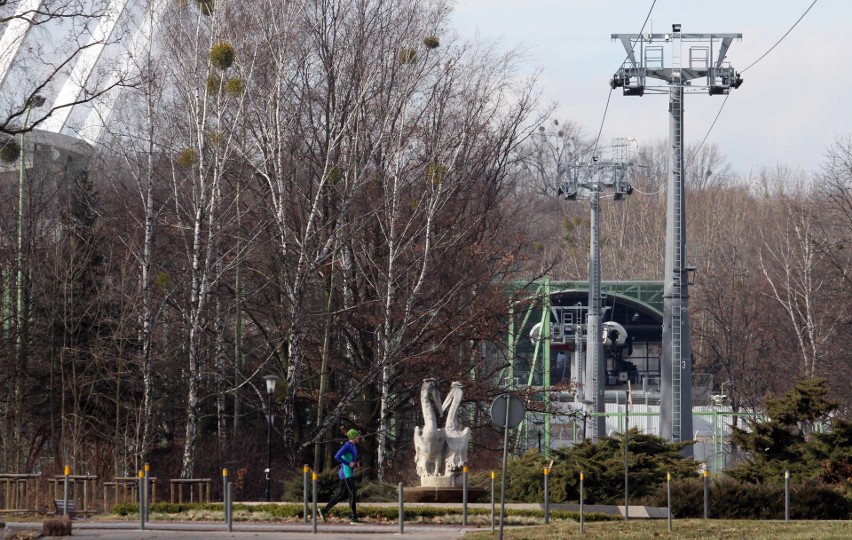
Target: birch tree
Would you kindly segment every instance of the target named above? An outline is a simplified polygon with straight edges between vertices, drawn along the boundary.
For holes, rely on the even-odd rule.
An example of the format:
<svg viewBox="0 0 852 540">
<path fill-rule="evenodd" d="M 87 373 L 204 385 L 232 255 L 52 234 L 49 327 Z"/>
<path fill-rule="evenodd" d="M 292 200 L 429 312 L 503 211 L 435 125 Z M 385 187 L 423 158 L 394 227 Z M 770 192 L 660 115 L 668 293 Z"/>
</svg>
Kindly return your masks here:
<svg viewBox="0 0 852 540">
<path fill-rule="evenodd" d="M 832 303 L 828 294 L 828 278 L 822 268 L 817 246 L 815 242 L 815 221 L 809 211 L 791 201 L 782 199 L 779 205 L 781 214 L 774 238 L 770 239 L 764 230 L 764 240 L 760 260 L 760 267 L 770 288 L 770 296 L 784 309 L 798 349 L 800 377 L 812 378 L 822 374 L 823 364 L 831 341 L 836 335 L 838 325 L 846 315 L 845 306 Z"/>
<path fill-rule="evenodd" d="M 227 2 L 218 2 L 212 8 L 212 3 L 178 6 L 166 30 L 173 71 L 169 78 L 174 88 L 173 103 L 179 136 L 175 141 L 172 181 L 173 220 L 182 245 L 188 274 L 186 297 L 179 305 L 185 325 L 186 383 L 186 417 L 181 474 L 183 478 L 192 477 L 196 462 L 202 378 L 205 371 L 203 341 L 211 291 L 225 272 L 222 233 L 228 202 L 223 200 L 222 184 L 235 156 L 234 126 L 240 122 L 245 81 L 234 76 L 232 68 L 239 53 L 244 69 L 250 71 L 253 59 L 252 49 L 248 46 L 237 52 L 233 32 L 229 34 L 226 21 L 240 16 L 240 6 Z"/>
</svg>

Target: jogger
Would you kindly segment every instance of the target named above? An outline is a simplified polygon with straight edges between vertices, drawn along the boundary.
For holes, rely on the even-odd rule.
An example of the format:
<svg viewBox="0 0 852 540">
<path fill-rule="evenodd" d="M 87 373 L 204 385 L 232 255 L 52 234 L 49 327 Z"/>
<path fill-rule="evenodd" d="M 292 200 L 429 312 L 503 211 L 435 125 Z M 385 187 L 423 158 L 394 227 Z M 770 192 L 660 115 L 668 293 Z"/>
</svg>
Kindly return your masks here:
<svg viewBox="0 0 852 540">
<path fill-rule="evenodd" d="M 360 432 L 354 429 L 350 429 L 347 433 L 348 440 L 335 455 L 335 460 L 341 464 L 339 472 L 340 488 L 338 492 L 327 504 L 320 512 L 322 519 L 325 521 L 330 510 L 338 503 L 348 497 L 350 506 L 350 521 L 358 521 L 356 506 L 357 490 L 354 475 L 354 469 L 358 463 L 358 456 L 357 443 L 360 442 Z"/>
</svg>

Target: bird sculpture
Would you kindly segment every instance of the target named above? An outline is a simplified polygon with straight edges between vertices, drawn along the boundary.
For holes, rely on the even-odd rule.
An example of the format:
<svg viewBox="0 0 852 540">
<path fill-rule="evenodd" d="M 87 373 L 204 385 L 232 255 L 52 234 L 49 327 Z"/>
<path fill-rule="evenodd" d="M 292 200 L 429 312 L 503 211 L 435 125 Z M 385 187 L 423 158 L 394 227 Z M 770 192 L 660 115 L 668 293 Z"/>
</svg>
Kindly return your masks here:
<svg viewBox="0 0 852 540">
<path fill-rule="evenodd" d="M 419 477 L 439 476 L 443 474 L 445 442 L 445 429 L 439 428 L 437 420 L 442 410 L 436 379 L 431 378 L 424 380 L 421 387 L 420 398 L 424 421 L 424 425 L 415 427 L 414 434 L 415 457 L 416 471 Z"/>
<path fill-rule="evenodd" d="M 462 401 L 464 385 L 457 381 L 452 383 L 450 390 L 441 408 L 446 412 L 445 435 L 446 444 L 445 467 L 446 475 L 462 470 L 468 459 L 467 455 L 471 432 L 470 426 L 460 430 L 458 418 L 458 410 Z"/>
</svg>

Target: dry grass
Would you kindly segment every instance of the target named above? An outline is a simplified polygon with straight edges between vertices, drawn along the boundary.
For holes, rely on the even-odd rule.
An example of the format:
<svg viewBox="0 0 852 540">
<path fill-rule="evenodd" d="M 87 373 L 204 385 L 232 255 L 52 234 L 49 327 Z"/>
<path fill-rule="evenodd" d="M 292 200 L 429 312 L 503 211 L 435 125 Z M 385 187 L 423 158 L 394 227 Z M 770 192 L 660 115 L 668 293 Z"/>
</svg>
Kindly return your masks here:
<svg viewBox="0 0 852 540">
<path fill-rule="evenodd" d="M 580 534 L 579 523 L 573 522 L 560 522 L 545 526 L 504 529 L 504 537 L 508 540 L 551 540 L 573 538 L 596 539 L 658 539 L 663 538 L 686 539 L 700 539 L 799 540 L 852 539 L 852 521 L 791 521 L 706 520 L 674 520 L 673 531 L 669 534 L 666 520 L 635 520 L 626 523 L 622 521 L 586 523 L 584 536 Z M 472 532 L 465 535 L 465 540 L 483 540 L 497 537 L 497 532 Z"/>
<path fill-rule="evenodd" d="M 6 533 L 5 540 L 34 540 L 39 538 L 42 536 L 40 531 L 34 530 L 20 530 L 18 531 Z"/>
</svg>

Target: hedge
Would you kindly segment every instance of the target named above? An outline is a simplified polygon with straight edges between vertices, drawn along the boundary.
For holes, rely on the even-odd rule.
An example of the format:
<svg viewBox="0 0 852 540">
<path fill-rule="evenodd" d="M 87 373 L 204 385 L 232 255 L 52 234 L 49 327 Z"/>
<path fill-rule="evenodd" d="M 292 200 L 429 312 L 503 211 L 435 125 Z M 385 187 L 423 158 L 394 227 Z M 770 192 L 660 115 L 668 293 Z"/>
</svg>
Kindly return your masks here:
<svg viewBox="0 0 852 540">
<path fill-rule="evenodd" d="M 303 515 L 303 505 L 290 503 L 276 504 L 270 503 L 266 504 L 248 505 L 234 504 L 234 512 L 262 513 L 278 519 L 300 519 Z M 156 503 L 151 505 L 151 513 L 172 514 L 202 510 L 223 512 L 223 503 Z M 448 516 L 461 516 L 463 512 L 462 506 L 447 508 L 411 506 L 405 508 L 406 521 L 418 519 L 431 520 Z M 381 507 L 365 505 L 359 505 L 359 513 L 363 518 L 377 520 L 394 521 L 398 520 L 398 509 L 394 507 Z M 529 509 L 506 509 L 506 516 L 520 517 L 543 518 L 543 510 Z M 121 516 L 138 514 L 138 504 L 128 503 L 121 503 L 113 506 L 112 513 Z M 552 510 L 549 515 L 555 520 L 561 519 L 579 521 L 579 512 Z M 586 512 L 583 517 L 587 521 L 605 521 L 622 518 L 599 513 Z M 490 508 L 482 508 L 468 507 L 468 515 L 490 515 Z M 348 517 L 348 507 L 338 507 L 331 510 L 331 516 Z"/>
<path fill-rule="evenodd" d="M 721 475 L 711 479 L 709 487 L 709 517 L 720 519 L 784 519 L 784 484 L 751 484 Z M 844 520 L 852 518 L 852 501 L 835 487 L 814 481 L 806 481 L 790 487 L 790 518 L 800 520 Z M 679 518 L 702 518 L 704 511 L 703 494 L 703 479 L 699 478 L 672 480 L 672 514 Z M 652 496 L 646 498 L 644 502 L 649 505 L 666 507 L 666 487 L 663 483 Z"/>
</svg>

